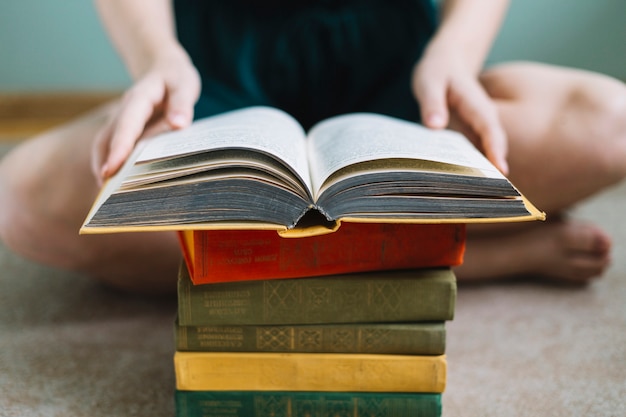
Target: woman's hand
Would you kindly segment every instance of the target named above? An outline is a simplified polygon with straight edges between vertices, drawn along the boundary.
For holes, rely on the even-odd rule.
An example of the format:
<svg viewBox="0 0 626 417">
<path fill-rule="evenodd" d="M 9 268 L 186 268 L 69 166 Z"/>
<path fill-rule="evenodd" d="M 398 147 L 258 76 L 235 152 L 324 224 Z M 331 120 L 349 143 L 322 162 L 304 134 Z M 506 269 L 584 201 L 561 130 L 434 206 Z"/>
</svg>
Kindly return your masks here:
<svg viewBox="0 0 626 417">
<path fill-rule="evenodd" d="M 508 173 L 507 154 L 507 140 L 495 105 L 481 85 L 478 78 L 487 54 L 503 20 L 510 0 L 444 0 L 441 6 L 441 19 L 439 27 L 413 71 L 412 82 L 412 90 L 420 105 L 423 123 L 428 127 L 437 129 L 449 127 L 460 131 L 470 138 L 477 148 L 481 150 L 494 165 L 504 173 Z"/>
<path fill-rule="evenodd" d="M 450 128 L 460 131 L 470 138 L 476 147 L 483 152 L 494 165 L 504 173 L 508 173 L 507 154 L 507 139 L 499 119 L 496 106 L 481 85 L 477 77 L 462 57 L 435 47 L 430 47 L 413 70 L 412 85 L 413 92 L 420 105 L 423 124 L 433 129 Z"/>
<path fill-rule="evenodd" d="M 188 126 L 193 119 L 193 107 L 199 96 L 201 84 L 199 75 L 185 51 L 181 48 L 176 48 L 171 51 L 158 57 L 155 62 L 148 66 L 143 75 L 139 76 L 134 84 L 124 95 L 116 111 L 97 136 L 92 151 L 92 170 L 100 183 L 105 179 L 116 173 L 131 153 L 137 141 L 141 138 L 173 129 L 178 129 Z"/>
</svg>

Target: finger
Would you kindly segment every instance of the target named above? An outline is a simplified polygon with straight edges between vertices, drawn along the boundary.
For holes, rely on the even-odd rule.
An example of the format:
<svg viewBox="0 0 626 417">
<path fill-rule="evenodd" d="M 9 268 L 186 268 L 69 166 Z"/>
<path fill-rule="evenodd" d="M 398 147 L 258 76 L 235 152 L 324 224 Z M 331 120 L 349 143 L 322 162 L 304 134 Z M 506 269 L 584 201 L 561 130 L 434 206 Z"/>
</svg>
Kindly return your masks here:
<svg viewBox="0 0 626 417">
<path fill-rule="evenodd" d="M 107 156 L 107 152 L 109 148 L 109 143 L 113 130 L 113 125 L 116 115 L 111 115 L 101 129 L 97 132 L 92 149 L 91 160 L 91 168 L 99 186 L 101 186 L 103 178 L 102 175 L 102 167 Z"/>
<path fill-rule="evenodd" d="M 115 123 L 106 160 L 101 169 L 101 176 L 105 178 L 109 177 L 119 170 L 121 166 L 128 157 L 134 147 L 136 142 L 140 137 L 149 121 L 153 116 L 155 108 L 163 101 L 164 91 L 164 86 L 152 85 L 148 82 L 130 91 L 127 95 Z"/>
<path fill-rule="evenodd" d="M 413 78 L 413 92 L 419 104 L 422 122 L 427 127 L 438 129 L 444 128 L 448 125 L 449 117 L 447 99 L 447 85 L 446 80 L 432 74 L 422 73 L 418 70 L 417 74 Z"/>
<path fill-rule="evenodd" d="M 152 106 L 150 102 L 143 98 L 136 98 L 128 102 L 123 108 L 114 126 L 111 139 L 109 143 L 108 154 L 106 159 L 101 169 L 101 177 L 107 178 L 117 172 L 125 160 L 130 154 L 137 140 L 141 135 L 144 129 L 145 125 L 151 117 L 152 110 Z"/>
<path fill-rule="evenodd" d="M 167 120 L 171 127 L 171 128 L 178 129 L 188 126 L 193 119 L 193 109 L 195 102 L 195 97 L 183 89 L 179 88 L 170 92 L 167 105 Z"/>
<path fill-rule="evenodd" d="M 179 129 L 187 126 L 193 121 L 194 105 L 199 96 L 199 81 L 195 73 L 193 77 L 186 77 L 178 83 L 169 86 L 168 91 L 166 118 L 172 129 Z"/>
<path fill-rule="evenodd" d="M 161 117 L 149 124 L 145 129 L 141 137 L 150 137 L 173 130 L 171 125 L 170 122 Z"/>
<path fill-rule="evenodd" d="M 499 117 L 495 106 L 484 90 L 477 85 L 469 84 L 462 87 L 456 87 L 451 89 L 450 100 L 450 104 L 455 110 L 464 124 L 468 125 L 479 139 L 478 147 L 494 165 L 504 173 L 508 173 L 508 164 L 506 158 L 508 148 L 508 144 L 505 132 L 501 125 Z"/>
</svg>

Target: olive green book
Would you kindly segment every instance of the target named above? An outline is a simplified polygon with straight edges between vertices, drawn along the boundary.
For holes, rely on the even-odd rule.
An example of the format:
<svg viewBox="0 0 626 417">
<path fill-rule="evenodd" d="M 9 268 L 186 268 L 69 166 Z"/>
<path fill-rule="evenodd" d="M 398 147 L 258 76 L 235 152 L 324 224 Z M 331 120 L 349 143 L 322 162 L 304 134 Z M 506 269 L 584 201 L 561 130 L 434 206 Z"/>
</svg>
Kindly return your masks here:
<svg viewBox="0 0 626 417">
<path fill-rule="evenodd" d="M 178 282 L 178 318 L 180 325 L 190 326 L 318 324 L 339 323 L 388 323 L 434 321 L 445 321 L 453 319 L 457 288 L 454 273 L 449 267 L 394 271 L 381 271 L 307 278 L 247 281 L 197 285 L 192 284 L 187 268 L 181 263 Z"/>
<path fill-rule="evenodd" d="M 218 416 L 241 417 L 268 417 L 272 416 L 297 417 L 335 417 L 339 416 L 362 417 L 440 417 L 442 412 L 441 394 L 427 393 L 376 393 L 354 392 L 350 393 L 328 392 L 292 392 L 232 391 L 179 391 L 175 393 L 177 417 L 205 417 Z"/>
<path fill-rule="evenodd" d="M 182 326 L 175 323 L 175 333 L 176 349 L 180 351 L 270 352 L 351 353 L 409 354 L 422 355 L 442 355 L 445 351 L 445 322 L 422 322 L 418 323 L 367 323 L 292 325 L 226 326 Z"/>
</svg>

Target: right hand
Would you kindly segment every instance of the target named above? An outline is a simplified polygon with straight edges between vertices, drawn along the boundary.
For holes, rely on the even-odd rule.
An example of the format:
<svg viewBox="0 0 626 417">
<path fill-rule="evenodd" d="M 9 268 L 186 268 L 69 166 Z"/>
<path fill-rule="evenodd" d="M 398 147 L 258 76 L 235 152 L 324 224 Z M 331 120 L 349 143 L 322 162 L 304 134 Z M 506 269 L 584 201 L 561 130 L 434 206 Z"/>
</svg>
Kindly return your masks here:
<svg viewBox="0 0 626 417">
<path fill-rule="evenodd" d="M 186 127 L 192 122 L 194 105 L 199 97 L 201 86 L 200 76 L 186 53 L 182 49 L 159 58 L 151 64 L 126 92 L 114 113 L 97 135 L 92 150 L 92 170 L 99 184 L 117 172 L 130 154 L 140 138 L 154 135 L 166 131 Z"/>
</svg>

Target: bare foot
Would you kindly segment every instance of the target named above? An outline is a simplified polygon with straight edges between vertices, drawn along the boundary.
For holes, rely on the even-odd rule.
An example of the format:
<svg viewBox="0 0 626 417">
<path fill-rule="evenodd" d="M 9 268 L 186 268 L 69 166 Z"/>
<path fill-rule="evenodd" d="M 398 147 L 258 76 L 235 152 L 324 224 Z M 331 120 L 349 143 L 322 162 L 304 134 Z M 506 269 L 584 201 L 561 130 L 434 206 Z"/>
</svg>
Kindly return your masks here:
<svg viewBox="0 0 626 417">
<path fill-rule="evenodd" d="M 601 275 L 610 263 L 611 239 L 607 234 L 596 226 L 579 220 L 560 219 L 543 223 L 534 223 L 518 230 L 503 229 L 498 231 L 472 233 L 472 228 L 468 229 L 468 237 L 464 263 L 454 270 L 460 282 L 479 282 L 525 276 L 578 284 L 583 284 Z"/>
</svg>

